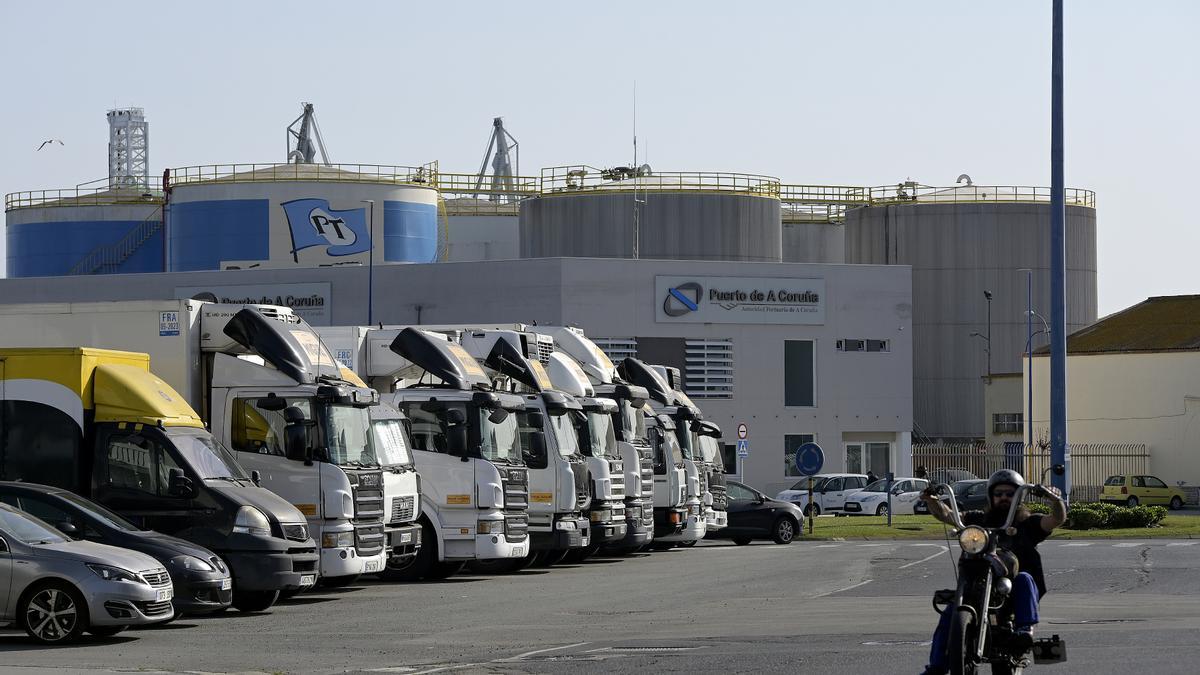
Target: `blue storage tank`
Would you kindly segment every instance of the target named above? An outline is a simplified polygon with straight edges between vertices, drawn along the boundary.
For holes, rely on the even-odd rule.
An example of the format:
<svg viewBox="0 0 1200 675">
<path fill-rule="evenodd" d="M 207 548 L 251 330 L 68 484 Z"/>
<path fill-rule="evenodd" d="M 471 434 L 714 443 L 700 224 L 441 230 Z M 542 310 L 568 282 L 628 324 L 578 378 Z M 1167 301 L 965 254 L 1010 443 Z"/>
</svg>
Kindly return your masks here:
<svg viewBox="0 0 1200 675">
<path fill-rule="evenodd" d="M 435 262 L 438 258 L 438 192 L 432 185 L 433 174 L 422 168 L 349 165 L 283 164 L 192 167 L 172 170 L 167 209 L 167 254 L 169 271 L 329 266 L 368 263 L 373 250 L 374 264 Z M 383 246 L 372 246 L 372 241 L 381 241 Z"/>
<path fill-rule="evenodd" d="M 7 273 L 8 277 L 30 277 L 81 274 L 159 272 L 164 270 L 164 244 L 161 191 L 139 187 L 124 187 L 111 189 L 73 189 L 14 193 L 6 196 L 6 251 Z"/>
</svg>

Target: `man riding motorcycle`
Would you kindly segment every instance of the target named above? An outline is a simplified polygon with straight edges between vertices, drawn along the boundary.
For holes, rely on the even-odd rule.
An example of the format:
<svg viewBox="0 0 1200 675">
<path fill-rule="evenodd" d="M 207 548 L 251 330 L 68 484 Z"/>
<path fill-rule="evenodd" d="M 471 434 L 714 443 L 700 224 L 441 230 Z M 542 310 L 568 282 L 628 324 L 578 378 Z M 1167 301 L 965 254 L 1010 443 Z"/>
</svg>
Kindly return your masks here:
<svg viewBox="0 0 1200 675">
<path fill-rule="evenodd" d="M 1015 614 L 1018 644 L 1026 649 L 1033 645 L 1032 629 L 1038 622 L 1038 604 L 1046 589 L 1040 555 L 1035 548 L 1066 520 L 1066 507 L 1057 489 L 1034 485 L 1029 493 L 1051 501 L 1051 513 L 1047 515 L 1033 515 L 1022 504 L 1012 525 L 1016 535 L 1010 536 L 1004 547 L 1016 555 L 1020 571 L 1013 583 L 1011 595 Z M 988 482 L 989 508 L 985 511 L 970 511 L 960 514 L 964 524 L 995 528 L 1003 526 L 1010 510 L 1017 488 L 1025 484 L 1023 477 L 1016 471 L 1004 469 L 994 472 Z M 943 611 L 932 640 L 930 660 L 924 675 L 943 675 L 947 672 L 946 651 L 950 628 L 950 611 Z M 932 485 L 921 493 L 920 498 L 927 504 L 930 515 L 944 523 L 955 525 L 951 508 L 942 502 L 935 493 Z"/>
</svg>

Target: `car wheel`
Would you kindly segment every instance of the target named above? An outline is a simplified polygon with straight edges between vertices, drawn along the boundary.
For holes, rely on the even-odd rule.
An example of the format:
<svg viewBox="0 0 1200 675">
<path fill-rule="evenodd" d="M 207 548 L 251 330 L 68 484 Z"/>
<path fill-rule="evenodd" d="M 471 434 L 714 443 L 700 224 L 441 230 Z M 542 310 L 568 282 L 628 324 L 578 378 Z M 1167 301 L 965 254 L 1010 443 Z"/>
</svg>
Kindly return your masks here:
<svg viewBox="0 0 1200 675">
<path fill-rule="evenodd" d="M 797 532 L 797 524 L 792 518 L 786 516 L 778 518 L 772 528 L 772 538 L 776 544 L 785 545 L 789 544 L 795 539 Z"/>
<path fill-rule="evenodd" d="M 806 517 L 813 517 L 821 515 L 821 507 L 817 504 L 813 504 L 810 506 L 805 506 L 803 512 Z"/>
<path fill-rule="evenodd" d="M 1178 496 L 1174 496 L 1171 500 L 1169 506 L 1171 510 L 1180 510 L 1183 506 L 1183 502 Z"/>
<path fill-rule="evenodd" d="M 1131 507 L 1135 507 L 1139 505 L 1139 499 L 1135 496 L 1130 496 L 1126 502 L 1127 506 Z"/>
<path fill-rule="evenodd" d="M 240 611 L 247 612 L 259 612 L 267 610 L 274 605 L 278 598 L 279 594 L 279 590 L 267 591 L 239 591 L 235 590 L 232 601 L 232 606 Z"/>
<path fill-rule="evenodd" d="M 118 625 L 114 626 L 94 626 L 89 628 L 88 631 L 91 635 L 98 637 L 105 638 L 114 636 L 127 629 L 128 625 Z"/>
<path fill-rule="evenodd" d="M 88 627 L 87 609 L 81 596 L 75 588 L 63 582 L 48 582 L 36 587 L 25 596 L 18 606 L 18 621 L 21 627 L 36 641 L 46 644 L 70 642 L 78 638 Z"/>
<path fill-rule="evenodd" d="M 888 505 L 885 503 L 881 503 L 878 507 L 876 511 L 876 516 L 882 516 L 886 517 L 889 513 Z"/>
<path fill-rule="evenodd" d="M 748 537 L 740 537 L 735 537 L 731 540 L 737 545 L 740 546 L 744 546 L 749 544 L 752 542 L 752 538 Z"/>
</svg>

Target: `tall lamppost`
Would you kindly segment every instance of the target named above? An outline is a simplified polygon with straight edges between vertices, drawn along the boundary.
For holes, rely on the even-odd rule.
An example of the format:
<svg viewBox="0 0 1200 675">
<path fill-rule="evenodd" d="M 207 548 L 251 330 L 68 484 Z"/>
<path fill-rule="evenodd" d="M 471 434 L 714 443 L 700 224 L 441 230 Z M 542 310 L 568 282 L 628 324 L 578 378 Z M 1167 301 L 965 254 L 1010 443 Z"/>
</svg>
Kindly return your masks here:
<svg viewBox="0 0 1200 675">
<path fill-rule="evenodd" d="M 992 379 L 991 338 L 991 330 L 992 326 L 991 315 L 991 309 L 993 294 L 989 291 L 984 289 L 984 294 L 987 304 L 987 321 L 986 334 L 982 334 L 978 332 L 971 332 L 970 337 L 979 337 L 985 340 L 986 345 L 985 351 L 987 355 L 987 383 L 990 384 Z"/>
<path fill-rule="evenodd" d="M 375 239 L 374 234 L 373 220 L 374 212 L 374 200 L 362 200 L 363 203 L 368 205 L 369 213 L 369 232 L 370 246 L 368 252 L 368 265 L 369 269 L 368 278 L 368 315 L 367 326 L 373 325 L 373 268 Z"/>
</svg>

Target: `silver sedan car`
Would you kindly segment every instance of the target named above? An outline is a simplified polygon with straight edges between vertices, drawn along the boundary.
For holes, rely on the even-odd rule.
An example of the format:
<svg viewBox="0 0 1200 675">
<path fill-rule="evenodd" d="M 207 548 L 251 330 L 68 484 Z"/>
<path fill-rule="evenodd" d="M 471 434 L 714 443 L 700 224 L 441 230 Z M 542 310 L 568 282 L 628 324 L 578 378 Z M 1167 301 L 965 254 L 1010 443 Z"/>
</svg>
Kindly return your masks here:
<svg viewBox="0 0 1200 675">
<path fill-rule="evenodd" d="M 71 641 L 86 631 L 98 636 L 111 636 L 132 625 L 161 622 L 173 617 L 173 587 L 169 574 L 159 562 L 149 556 L 125 549 L 66 538 L 48 524 L 6 504 L 0 503 L 0 622 L 17 624 L 39 643 L 61 643 Z"/>
</svg>

